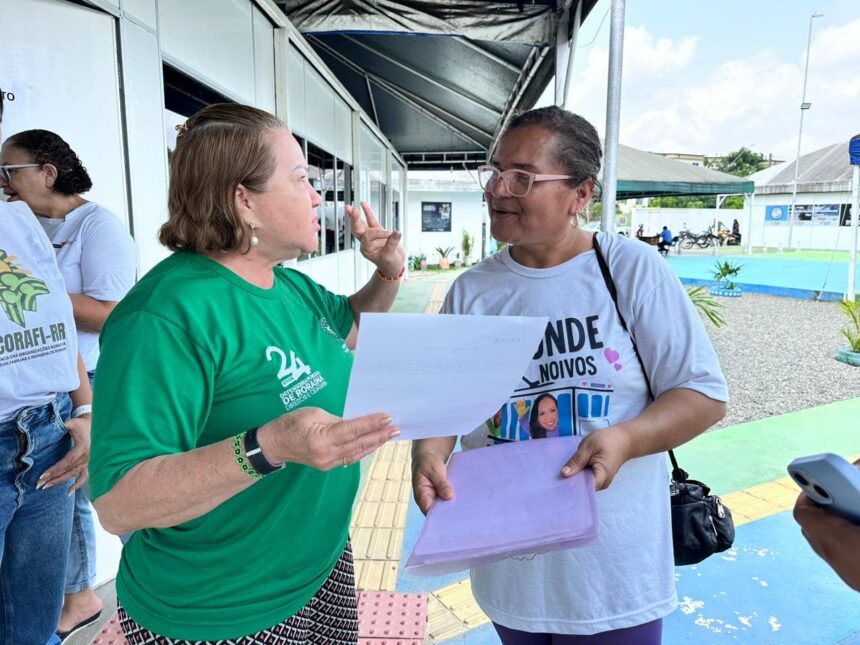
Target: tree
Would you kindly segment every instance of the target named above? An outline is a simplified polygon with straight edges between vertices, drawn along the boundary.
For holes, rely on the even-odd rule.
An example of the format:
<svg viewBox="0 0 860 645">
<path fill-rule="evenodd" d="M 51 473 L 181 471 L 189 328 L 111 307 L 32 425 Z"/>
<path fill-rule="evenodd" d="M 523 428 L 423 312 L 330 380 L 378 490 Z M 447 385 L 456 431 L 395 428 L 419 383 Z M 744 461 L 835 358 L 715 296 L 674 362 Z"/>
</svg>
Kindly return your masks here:
<svg viewBox="0 0 860 645">
<path fill-rule="evenodd" d="M 716 208 L 716 197 L 712 195 L 686 196 L 674 196 L 670 195 L 661 197 L 651 198 L 648 203 L 649 207 L 662 208 Z"/>
<path fill-rule="evenodd" d="M 743 146 L 739 149 L 731 152 L 724 156 L 713 159 L 705 159 L 705 166 L 709 168 L 730 174 L 745 177 L 765 168 L 767 165 L 764 155 L 757 153 Z"/>
<path fill-rule="evenodd" d="M 603 204 L 602 200 L 597 202 L 592 202 L 589 206 L 586 212 L 586 217 L 588 222 L 597 222 L 601 221 L 602 216 Z M 616 217 L 622 214 L 620 206 L 617 202 L 615 211 Z"/>
</svg>

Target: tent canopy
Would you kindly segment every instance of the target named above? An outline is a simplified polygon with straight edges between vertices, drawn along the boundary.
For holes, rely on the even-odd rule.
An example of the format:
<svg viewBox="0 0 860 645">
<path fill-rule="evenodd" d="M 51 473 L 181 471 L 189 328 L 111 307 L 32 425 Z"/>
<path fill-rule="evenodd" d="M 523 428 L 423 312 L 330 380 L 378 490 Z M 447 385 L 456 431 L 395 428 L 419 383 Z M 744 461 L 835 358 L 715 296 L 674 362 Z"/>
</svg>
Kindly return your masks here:
<svg viewBox="0 0 860 645">
<path fill-rule="evenodd" d="M 623 145 L 619 145 L 619 156 L 617 190 L 618 199 L 672 195 L 738 194 L 751 194 L 754 190 L 754 181 L 703 167 L 685 163 Z"/>
<path fill-rule="evenodd" d="M 556 45 L 560 24 L 567 25 L 576 0 L 489 1 L 473 0 L 446 0 L 435 2 L 420 0 L 282 0 L 279 4 L 295 26 L 401 154 L 411 170 L 471 167 L 483 161 L 512 112 L 532 107 L 555 74 Z M 598 0 L 580 0 L 582 22 Z"/>
<path fill-rule="evenodd" d="M 850 164 L 848 148 L 850 142 L 846 140 L 814 151 L 801 156 L 799 160 L 799 166 L 797 191 L 803 193 L 850 192 L 851 186 L 852 168 Z M 756 194 L 788 194 L 793 190 L 796 161 L 791 161 L 758 172 L 748 178 L 756 182 Z"/>
<path fill-rule="evenodd" d="M 748 179 L 681 162 L 627 146 L 619 145 L 619 174 L 617 195 L 619 199 L 673 195 L 735 194 L 751 194 L 755 184 Z M 474 172 L 462 170 L 451 172 L 439 172 L 417 175 L 410 173 L 409 190 L 470 191 L 480 191 Z"/>
</svg>

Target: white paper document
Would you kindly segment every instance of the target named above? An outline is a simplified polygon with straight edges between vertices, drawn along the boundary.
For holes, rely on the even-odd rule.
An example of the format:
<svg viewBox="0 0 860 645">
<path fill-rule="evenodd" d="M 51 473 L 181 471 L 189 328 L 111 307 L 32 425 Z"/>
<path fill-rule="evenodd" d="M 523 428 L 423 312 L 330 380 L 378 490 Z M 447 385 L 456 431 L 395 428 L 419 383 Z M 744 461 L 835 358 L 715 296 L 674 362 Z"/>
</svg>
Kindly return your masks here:
<svg viewBox="0 0 860 645">
<path fill-rule="evenodd" d="M 495 414 L 519 384 L 549 322 L 547 317 L 537 317 L 363 313 L 361 317 L 355 357 L 344 410 L 344 419 L 379 412 L 388 412 L 402 432 L 398 439 L 418 439 L 430 437 L 460 435 L 470 432 Z"/>
</svg>

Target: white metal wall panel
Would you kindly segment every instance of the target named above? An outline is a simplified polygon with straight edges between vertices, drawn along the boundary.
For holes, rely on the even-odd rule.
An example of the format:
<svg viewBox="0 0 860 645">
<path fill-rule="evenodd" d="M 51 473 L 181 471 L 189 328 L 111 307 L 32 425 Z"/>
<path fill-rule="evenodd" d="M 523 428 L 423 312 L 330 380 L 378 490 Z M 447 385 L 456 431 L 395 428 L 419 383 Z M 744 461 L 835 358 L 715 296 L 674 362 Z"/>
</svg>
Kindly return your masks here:
<svg viewBox="0 0 860 645">
<path fill-rule="evenodd" d="M 6 136 L 25 129 L 40 128 L 51 130 L 62 136 L 79 155 L 93 180 L 93 189 L 85 195 L 114 213 L 127 225 L 126 182 L 120 112 L 114 18 L 102 12 L 57 0 L 0 0 L 3 31 L 2 54 L 0 58 L 0 88 L 15 95 L 5 103 L 3 131 Z"/>
<path fill-rule="evenodd" d="M 334 128 L 335 124 L 334 111 L 334 93 L 332 89 L 319 73 L 311 65 L 305 63 L 305 109 L 308 140 L 312 141 L 329 152 L 335 152 L 335 143 Z"/>
<path fill-rule="evenodd" d="M 255 89 L 252 4 L 249 0 L 184 0 L 180 2 L 173 0 L 158 2 L 159 28 L 162 52 L 187 71 L 192 73 L 204 83 L 211 84 L 248 103 L 255 103 Z"/>
<path fill-rule="evenodd" d="M 167 218 L 167 158 L 163 116 L 164 112 L 162 65 L 156 36 L 128 20 L 120 20 L 120 29 L 125 106 L 127 118 L 129 180 L 131 199 L 131 220 L 138 252 L 138 259 L 141 276 L 169 253 L 157 240 L 157 233 L 161 225 Z"/>
<path fill-rule="evenodd" d="M 380 180 L 385 181 L 384 176 L 386 164 L 385 157 L 385 147 L 362 122 L 360 129 L 361 158 L 363 170 L 371 172 L 375 178 Z"/>
<path fill-rule="evenodd" d="M 274 28 L 265 15 L 257 8 L 253 6 L 254 71 L 255 75 L 256 107 L 275 113 L 276 109 L 275 91 Z"/>
<path fill-rule="evenodd" d="M 352 110 L 345 101 L 335 95 L 334 108 L 334 128 L 335 146 L 334 153 L 348 164 L 353 165 L 352 140 Z"/>
<path fill-rule="evenodd" d="M 121 7 L 123 12 L 153 30 L 157 29 L 157 13 L 156 0 L 121 0 Z"/>
<path fill-rule="evenodd" d="M 290 45 L 287 62 L 288 102 L 287 108 L 288 116 L 288 124 L 292 132 L 300 136 L 306 136 L 305 91 L 304 87 L 305 69 L 305 59 L 297 49 Z"/>
</svg>

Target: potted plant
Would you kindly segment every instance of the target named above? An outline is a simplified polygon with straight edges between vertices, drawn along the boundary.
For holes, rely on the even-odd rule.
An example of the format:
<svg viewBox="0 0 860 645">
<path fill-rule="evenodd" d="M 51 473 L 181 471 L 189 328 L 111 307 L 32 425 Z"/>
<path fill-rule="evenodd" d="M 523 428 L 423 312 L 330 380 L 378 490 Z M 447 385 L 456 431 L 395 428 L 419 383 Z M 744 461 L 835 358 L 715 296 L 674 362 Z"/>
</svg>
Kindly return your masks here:
<svg viewBox="0 0 860 645">
<path fill-rule="evenodd" d="M 840 349 L 835 358 L 840 361 L 847 364 L 860 367 L 860 300 L 854 302 L 844 301 L 840 303 L 840 307 L 850 320 L 850 327 L 841 329 L 841 332 L 848 342 L 848 346 Z"/>
<path fill-rule="evenodd" d="M 735 263 L 730 260 L 716 262 L 713 269 L 712 274 L 715 280 L 721 284 L 715 286 L 710 289 L 712 295 L 728 297 L 741 297 L 742 290 L 734 283 L 743 265 Z"/>
<path fill-rule="evenodd" d="M 474 240 L 467 230 L 463 229 L 462 234 L 461 243 L 461 247 L 464 266 L 468 266 L 469 257 L 471 253 L 473 248 L 473 244 Z"/>
<path fill-rule="evenodd" d="M 409 256 L 409 265 L 410 269 L 415 271 L 422 270 L 426 270 L 427 266 L 427 260 L 425 254 L 421 253 L 421 254 Z"/>
<path fill-rule="evenodd" d="M 444 247 L 437 247 L 436 250 L 440 256 L 439 265 L 440 269 L 448 269 L 450 265 L 449 264 L 448 256 L 453 250 L 452 246 Z"/>
</svg>

